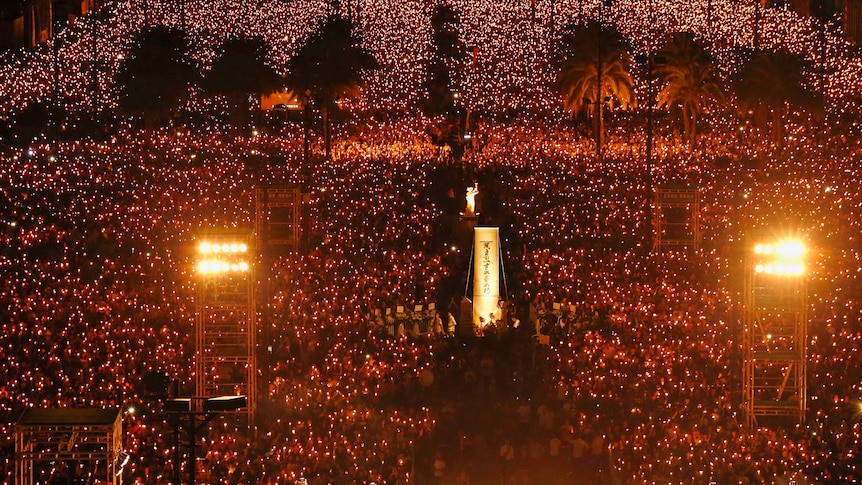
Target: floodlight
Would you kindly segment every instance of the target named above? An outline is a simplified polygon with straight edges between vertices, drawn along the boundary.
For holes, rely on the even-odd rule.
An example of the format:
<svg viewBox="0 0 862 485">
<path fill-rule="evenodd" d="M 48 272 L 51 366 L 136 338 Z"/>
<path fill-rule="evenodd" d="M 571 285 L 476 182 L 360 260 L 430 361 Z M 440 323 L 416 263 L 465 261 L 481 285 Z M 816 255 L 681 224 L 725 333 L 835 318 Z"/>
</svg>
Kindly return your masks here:
<svg viewBox="0 0 862 485">
<path fill-rule="evenodd" d="M 787 241 L 783 241 L 777 244 L 775 248 L 776 254 L 785 259 L 790 260 L 797 260 L 802 257 L 805 251 L 805 246 L 799 241 L 789 240 Z"/>
<path fill-rule="evenodd" d="M 762 274 L 780 276 L 801 276 L 804 272 L 804 268 L 803 259 L 806 252 L 806 248 L 803 242 L 793 239 L 788 239 L 772 243 L 759 243 L 753 246 L 753 252 L 757 256 L 754 268 L 755 273 Z"/>
<path fill-rule="evenodd" d="M 198 262 L 198 270 L 201 274 L 234 273 L 244 273 L 249 271 L 250 267 L 249 263 L 244 261 L 234 262 L 230 262 L 223 260 L 206 259 Z"/>
<path fill-rule="evenodd" d="M 233 254 L 244 253 L 248 252 L 248 244 L 241 242 L 222 242 L 202 241 L 198 246 L 198 252 L 202 254 L 220 253 Z"/>
</svg>

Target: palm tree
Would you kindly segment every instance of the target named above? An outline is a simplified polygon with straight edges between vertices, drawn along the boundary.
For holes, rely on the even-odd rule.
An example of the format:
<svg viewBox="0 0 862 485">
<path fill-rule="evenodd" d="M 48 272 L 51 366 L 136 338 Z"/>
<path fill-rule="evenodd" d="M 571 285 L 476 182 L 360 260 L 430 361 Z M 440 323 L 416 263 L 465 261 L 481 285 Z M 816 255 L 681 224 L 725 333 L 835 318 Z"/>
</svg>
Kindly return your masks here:
<svg viewBox="0 0 862 485">
<path fill-rule="evenodd" d="M 669 37 L 664 47 L 656 53 L 656 58 L 665 61 L 661 63 L 654 63 L 654 71 L 663 85 L 657 96 L 658 108 L 666 108 L 678 107 L 681 112 L 684 137 L 692 147 L 696 145 L 697 135 L 697 120 L 710 102 L 725 99 L 721 83 L 716 74 L 714 64 L 711 57 L 702 44 L 696 41 L 693 34 L 688 32 L 676 32 Z"/>
<path fill-rule="evenodd" d="M 432 43 L 432 55 L 427 64 L 427 71 L 426 88 L 428 92 L 428 98 L 424 105 L 425 112 L 432 116 L 448 114 L 454 109 L 456 99 L 452 89 L 452 84 L 450 68 L 464 57 L 463 47 L 459 37 L 459 20 L 457 11 L 447 4 L 442 4 L 435 7 L 431 17 Z"/>
<path fill-rule="evenodd" d="M 261 37 L 227 39 L 222 45 L 222 54 L 213 62 L 212 67 L 204 76 L 204 86 L 208 92 L 226 96 L 233 110 L 233 123 L 236 128 L 246 125 L 250 108 L 249 99 L 251 95 L 271 94 L 282 88 L 283 80 L 269 64 L 268 48 Z"/>
<path fill-rule="evenodd" d="M 811 69 L 810 64 L 798 55 L 780 51 L 754 51 L 743 64 L 733 81 L 733 86 L 740 110 L 753 113 L 756 121 L 764 125 L 771 123 L 772 141 L 777 144 L 782 144 L 784 118 L 793 108 L 806 111 L 816 116 L 822 115 L 823 109 L 822 100 L 808 88 L 805 73 Z"/>
<path fill-rule="evenodd" d="M 361 39 L 354 35 L 352 20 L 335 13 L 327 16 L 323 22 L 298 50 L 288 63 L 287 87 L 295 93 L 305 93 L 304 97 L 306 104 L 312 99 L 320 108 L 323 120 L 325 152 L 328 159 L 331 153 L 330 113 L 336 106 L 336 102 L 343 98 L 360 97 L 363 84 L 362 75 L 369 70 L 376 69 L 378 64 L 372 53 L 361 46 Z"/>
<path fill-rule="evenodd" d="M 119 107 L 121 111 L 131 114 L 141 115 L 148 130 L 156 124 L 171 119 L 175 111 L 189 99 L 189 87 L 199 80 L 200 76 L 188 55 L 188 43 L 185 33 L 181 30 L 166 26 L 145 27 L 133 36 L 131 50 L 121 65 L 116 81 L 120 89 Z"/>
<path fill-rule="evenodd" d="M 554 87 L 562 95 L 564 109 L 573 116 L 585 111 L 587 115 L 595 119 L 596 127 L 594 132 L 598 156 L 601 157 L 603 141 L 603 108 L 606 103 L 612 107 L 615 101 L 626 108 L 636 104 L 632 78 L 630 73 L 631 59 L 617 30 L 595 23 L 584 25 L 568 26 L 562 34 L 555 63 L 559 70 Z"/>
</svg>

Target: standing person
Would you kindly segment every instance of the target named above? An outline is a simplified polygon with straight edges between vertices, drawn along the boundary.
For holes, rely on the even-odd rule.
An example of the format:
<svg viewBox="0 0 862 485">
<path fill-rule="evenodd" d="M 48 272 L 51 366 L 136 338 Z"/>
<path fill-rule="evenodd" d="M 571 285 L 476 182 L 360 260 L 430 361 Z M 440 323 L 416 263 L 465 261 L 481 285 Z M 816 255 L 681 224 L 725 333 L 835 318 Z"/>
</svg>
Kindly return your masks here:
<svg viewBox="0 0 862 485">
<path fill-rule="evenodd" d="M 454 336 L 456 328 L 456 321 L 454 317 L 452 311 L 448 312 L 447 329 L 447 335 L 450 337 Z"/>
<path fill-rule="evenodd" d="M 444 329 L 442 319 L 439 312 L 435 312 L 433 323 L 433 333 L 435 337 L 439 337 L 443 335 Z"/>
</svg>

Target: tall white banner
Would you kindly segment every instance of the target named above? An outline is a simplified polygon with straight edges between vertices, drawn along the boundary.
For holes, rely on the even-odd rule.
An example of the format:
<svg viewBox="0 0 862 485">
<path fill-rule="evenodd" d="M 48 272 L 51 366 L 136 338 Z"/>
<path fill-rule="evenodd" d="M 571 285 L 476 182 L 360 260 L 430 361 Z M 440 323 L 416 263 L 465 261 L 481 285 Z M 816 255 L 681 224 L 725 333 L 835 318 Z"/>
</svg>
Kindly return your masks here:
<svg viewBox="0 0 862 485">
<path fill-rule="evenodd" d="M 474 232 L 474 267 L 473 324 L 480 328 L 484 327 L 503 317 L 498 304 L 500 300 L 500 270 L 499 266 L 500 256 L 499 231 L 498 227 L 475 227 Z"/>
</svg>

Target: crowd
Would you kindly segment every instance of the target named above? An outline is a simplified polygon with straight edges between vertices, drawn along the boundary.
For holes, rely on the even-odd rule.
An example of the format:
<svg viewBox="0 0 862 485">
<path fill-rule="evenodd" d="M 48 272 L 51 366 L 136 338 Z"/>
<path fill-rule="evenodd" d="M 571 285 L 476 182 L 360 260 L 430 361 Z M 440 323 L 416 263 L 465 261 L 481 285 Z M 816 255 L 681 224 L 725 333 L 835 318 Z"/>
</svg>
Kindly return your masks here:
<svg viewBox="0 0 862 485">
<path fill-rule="evenodd" d="M 481 483 L 491 477 L 521 484 L 551 471 L 630 483 L 783 483 L 837 483 L 860 479 L 854 463 L 861 436 L 856 405 L 861 395 L 856 348 L 860 344 L 858 195 L 852 189 L 859 147 L 838 144 L 817 162 L 801 142 L 787 151 L 810 161 L 804 165 L 780 161 L 758 170 L 716 166 L 712 145 L 690 154 L 660 145 L 654 181 L 679 180 L 700 187 L 703 236 L 700 252 L 660 256 L 643 250 L 643 169 L 624 147 L 613 145 L 601 171 L 576 140 L 539 122 L 515 127 L 487 124 L 481 131 L 482 142 L 461 165 L 444 160 L 435 148 L 406 137 L 413 124 L 379 127 L 374 138 L 343 140 L 333 160 L 315 165 L 311 218 L 312 247 L 307 253 L 278 256 L 266 275 L 272 288 L 261 372 L 266 377 L 258 420 L 267 426 L 248 432 L 216 426 L 206 441 L 201 481 L 241 483 L 394 483 L 422 481 Z M 148 371 L 168 372 L 191 393 L 188 369 L 193 359 L 194 273 L 187 248 L 199 228 L 252 224 L 254 188 L 265 178 L 299 178 L 296 163 L 262 164 L 256 158 L 302 152 L 298 142 L 262 135 L 229 143 L 214 130 L 163 131 L 144 141 L 126 135 L 104 142 L 76 142 L 51 151 L 40 145 L 6 151 L 2 188 L 5 200 L 2 259 L 3 276 L 2 397 L 5 474 L 13 473 L 12 423 L 24 407 L 118 406 L 136 411 L 126 415 L 126 449 L 135 456 L 127 479 L 157 484 L 172 477 L 173 437 L 157 402 L 148 402 L 142 380 Z M 731 247 L 747 227 L 774 221 L 792 217 L 811 239 L 809 420 L 803 426 L 747 428 L 742 425 L 738 369 L 732 368 L 734 304 Z M 421 332 L 393 330 L 384 309 L 433 303 L 444 313 L 466 285 L 466 250 L 456 251 L 452 218 L 443 208 L 450 188 L 459 193 L 477 177 L 481 188 L 479 216 L 502 223 L 511 325 L 517 317 L 524 325 L 480 340 L 423 326 Z M 566 316 L 539 330 L 552 338 L 537 347 L 533 334 L 557 308 Z"/>
<path fill-rule="evenodd" d="M 2 147 L 0 175 L 0 418 L 0 478 L 9 483 L 14 469 L 14 422 L 27 407 L 118 407 L 124 410 L 124 448 L 134 457 L 123 473 L 129 483 L 170 483 L 177 468 L 171 424 L 144 385 L 149 372 L 165 373 L 181 382 L 180 393 L 193 394 L 195 275 L 190 249 L 199 229 L 254 225 L 255 191 L 261 184 L 309 180 L 309 246 L 300 253 L 279 255 L 256 272 L 267 287 L 259 339 L 261 390 L 254 430 L 217 420 L 201 443 L 198 478 L 201 483 L 329 484 L 470 483 L 850 483 L 862 481 L 858 455 L 862 440 L 860 260 L 859 124 L 838 133 L 791 126 L 785 145 L 778 148 L 725 112 L 706 116 L 709 131 L 696 148 L 682 145 L 667 116 L 657 118 L 652 170 L 644 166 L 645 136 L 637 119 L 611 119 L 604 158 L 597 162 L 590 138 L 556 113 L 543 58 L 554 20 L 594 16 L 597 2 L 547 2 L 455 2 L 462 14 L 463 42 L 474 49 L 456 79 L 477 122 L 470 147 L 460 161 L 427 138 L 434 121 L 409 113 L 419 97 L 429 3 L 410 1 L 396 9 L 384 2 L 343 2 L 358 18 L 384 69 L 372 76 L 364 102 L 386 107 L 387 116 L 339 123 L 331 160 L 324 160 L 315 141 L 311 166 L 304 166 L 302 129 L 289 123 L 280 130 L 229 137 L 217 122 L 191 122 L 145 134 L 117 125 L 106 138 Z M 800 228 L 809 240 L 809 409 L 805 424 L 747 427 L 741 412 L 738 356 L 739 293 L 734 288 L 740 242 L 751 227 Z M 479 184 L 479 222 L 501 227 L 508 318 L 499 330 L 477 339 L 466 326 L 457 303 L 467 290 L 470 242 L 459 220 L 466 186 Z M 206 2 L 185 2 L 199 62 L 206 66 L 219 33 L 236 26 L 277 39 L 279 56 L 288 55 L 329 2 L 269 2 L 271 8 L 248 9 L 243 2 L 206 10 Z M 655 2 L 658 10 L 632 16 L 649 2 L 618 2 L 605 12 L 642 49 L 649 47 L 641 19 L 658 19 L 656 26 L 687 25 L 723 49 L 748 44 L 750 30 L 733 28 L 752 13 L 750 4 L 710 1 L 716 17 L 739 21 L 708 22 L 703 3 Z M 698 251 L 658 254 L 649 247 L 648 187 L 677 182 L 698 187 L 702 238 Z M 1 68 L 3 112 L 52 96 L 52 45 L 29 52 L 6 55 Z M 122 52 L 127 31 L 154 19 L 181 21 L 173 3 L 123 2 L 112 5 L 115 17 L 100 17 L 102 52 Z M 91 30 L 84 18 L 58 37 L 64 100 L 88 106 L 85 60 Z M 815 25 L 771 8 L 763 12 L 762 38 L 814 56 Z M 858 96 L 859 59 L 833 55 L 829 87 L 835 117 Z M 54 463 L 38 470 L 39 483 L 68 478 L 77 467 Z M 386 310 L 419 306 L 442 325 L 395 316 Z M 100 102 L 115 103 L 108 79 Z M 829 46 L 846 49 L 829 26 Z M 449 314 L 461 327 L 449 330 Z"/>
<path fill-rule="evenodd" d="M 370 74 L 363 99 L 344 101 L 352 110 L 368 112 L 383 107 L 390 113 L 415 113 L 421 102 L 432 35 L 430 24 L 434 1 L 352 1 L 308 0 L 292 2 L 268 0 L 251 7 L 247 3 L 230 0 L 197 0 L 180 3 L 158 1 L 100 2 L 99 15 L 78 18 L 49 41 L 31 50 L 4 53 L 0 65 L 0 109 L 9 114 L 40 103 L 57 104 L 72 113 L 95 106 L 107 113 L 116 110 L 118 91 L 112 80 L 130 47 L 131 34 L 145 26 L 163 24 L 181 27 L 189 34 L 192 58 L 204 72 L 216 56 L 220 39 L 230 36 L 261 36 L 271 47 L 272 65 L 282 74 L 288 61 L 319 20 L 339 4 L 342 13 L 355 19 L 365 47 L 374 53 L 382 68 Z M 562 114 L 550 86 L 554 76 L 548 58 L 553 52 L 552 38 L 569 24 L 599 19 L 615 26 L 630 40 L 632 58 L 641 58 L 658 47 L 666 32 L 688 31 L 703 39 L 716 59 L 722 79 L 726 79 L 739 68 L 739 51 L 756 47 L 781 48 L 803 56 L 828 75 L 810 82 L 827 90 L 834 111 L 851 112 L 860 95 L 862 65 L 854 46 L 843 38 L 838 22 L 829 22 L 823 31 L 814 19 L 801 17 L 789 8 L 756 7 L 757 2 L 733 0 L 705 0 L 689 2 L 617 0 L 602 9 L 600 0 L 545 2 L 529 0 L 503 3 L 488 0 L 448 2 L 458 14 L 457 33 L 463 56 L 453 67 L 452 85 L 459 103 L 468 110 L 510 116 L 526 108 L 554 120 Z M 642 68 L 634 65 L 633 74 L 641 100 L 645 81 Z M 188 107 L 194 111 L 209 104 L 209 100 Z M 75 123 L 73 116 L 64 123 L 70 130 Z M 99 81 L 99 90 L 93 91 L 94 75 Z"/>
</svg>

